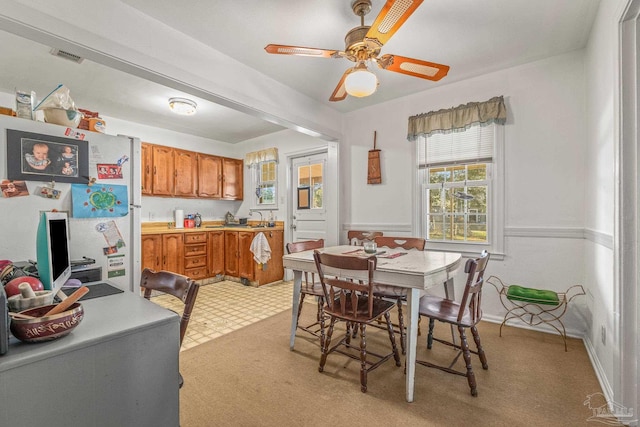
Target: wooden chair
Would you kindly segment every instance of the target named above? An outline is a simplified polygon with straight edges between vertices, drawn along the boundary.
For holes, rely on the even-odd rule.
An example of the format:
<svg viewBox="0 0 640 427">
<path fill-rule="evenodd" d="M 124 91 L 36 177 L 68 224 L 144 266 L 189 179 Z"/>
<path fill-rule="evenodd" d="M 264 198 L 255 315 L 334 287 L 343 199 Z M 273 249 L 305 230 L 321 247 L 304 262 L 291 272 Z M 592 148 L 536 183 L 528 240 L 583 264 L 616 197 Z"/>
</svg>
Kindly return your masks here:
<svg viewBox="0 0 640 427">
<path fill-rule="evenodd" d="M 407 299 L 407 288 L 396 287 L 388 285 L 374 284 L 374 295 L 383 298 L 391 299 L 396 302 L 398 314 L 398 324 L 396 325 L 400 334 L 400 341 L 403 355 L 406 353 L 406 328 L 405 330 L 402 308 L 403 304 Z M 423 251 L 427 240 L 422 238 L 406 237 L 395 237 L 379 236 L 375 238 L 375 242 L 378 247 L 386 247 L 391 249 L 400 248 L 407 250 L 416 250 Z"/>
<path fill-rule="evenodd" d="M 489 259 L 489 253 L 484 250 L 479 258 L 466 260 L 465 269 L 467 279 L 463 295 L 459 303 L 454 301 L 434 296 L 426 295 L 420 299 L 419 315 L 429 317 L 429 332 L 427 340 L 427 348 L 432 349 L 433 340 L 451 346 L 459 350 L 455 357 L 449 366 L 441 366 L 420 360 L 415 361 L 422 365 L 439 369 L 449 373 L 466 377 L 473 397 L 477 396 L 477 388 L 475 376 L 472 367 L 470 353 L 477 354 L 484 370 L 488 369 L 487 361 L 476 325 L 482 319 L 481 300 L 484 273 Z M 460 345 L 445 340 L 433 337 L 433 329 L 435 320 L 451 324 L 457 327 L 460 337 Z M 470 350 L 465 332 L 466 328 L 471 330 L 477 350 Z M 466 368 L 465 372 L 459 371 L 452 368 L 458 359 L 462 353 Z"/>
<path fill-rule="evenodd" d="M 301 285 L 301 291 L 298 311 L 297 316 L 297 327 L 302 330 L 314 336 L 320 338 L 320 346 L 325 335 L 321 333 L 321 321 L 324 316 L 324 294 L 321 283 L 315 281 L 315 273 L 304 272 L 304 279 Z M 302 310 L 304 299 L 307 295 L 315 297 L 317 301 L 317 314 L 315 322 L 306 326 L 300 325 L 299 321 Z M 308 250 L 324 248 L 324 239 L 313 240 L 289 243 L 285 246 L 288 254 L 300 252 Z M 310 275 L 311 280 L 308 279 Z"/>
<path fill-rule="evenodd" d="M 373 231 L 367 231 L 349 230 L 347 234 L 348 240 L 350 245 L 361 246 L 363 245 L 364 241 L 373 241 L 376 237 L 383 236 L 383 232 Z"/>
<path fill-rule="evenodd" d="M 367 258 L 327 254 L 322 254 L 315 249 L 314 257 L 325 297 L 326 305 L 323 311 L 330 316 L 330 323 L 326 337 L 323 342 L 319 371 L 323 372 L 328 354 L 338 352 L 361 362 L 360 379 L 362 392 L 367 392 L 367 374 L 393 356 L 397 367 L 401 365 L 389 312 L 393 307 L 394 303 L 373 296 L 373 275 L 376 268 L 376 257 Z M 366 349 L 366 326 L 381 316 L 384 316 L 392 349 L 390 353 L 381 356 Z M 351 350 L 355 348 L 351 344 L 351 335 L 348 327 L 343 338 L 335 345 L 330 347 L 335 324 L 339 321 L 344 321 L 349 325 L 359 326 L 361 336 L 358 356 Z M 331 273 L 337 270 L 343 275 L 348 277 L 353 274 L 367 272 L 367 280 L 348 280 L 343 277 L 338 277 Z M 367 357 L 375 357 L 376 361 L 367 360 Z M 321 331 L 324 335 L 324 327 Z"/>
<path fill-rule="evenodd" d="M 144 289 L 144 298 L 149 300 L 153 291 L 159 292 L 171 295 L 179 299 L 184 303 L 184 307 L 181 318 L 179 343 L 181 347 L 183 341 L 200 286 L 198 283 L 188 277 L 167 271 L 155 271 L 145 267 L 141 275 L 140 287 Z M 184 382 L 180 373 L 179 386 L 181 388 Z"/>
</svg>

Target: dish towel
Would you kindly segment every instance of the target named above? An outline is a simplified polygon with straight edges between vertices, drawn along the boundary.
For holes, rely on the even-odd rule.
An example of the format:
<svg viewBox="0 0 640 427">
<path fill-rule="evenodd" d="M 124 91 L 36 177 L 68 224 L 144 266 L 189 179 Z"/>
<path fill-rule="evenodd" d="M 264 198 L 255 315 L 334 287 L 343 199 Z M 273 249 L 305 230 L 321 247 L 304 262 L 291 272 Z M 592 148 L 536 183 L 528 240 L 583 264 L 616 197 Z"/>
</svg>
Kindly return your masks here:
<svg viewBox="0 0 640 427">
<path fill-rule="evenodd" d="M 259 264 L 264 264 L 271 259 L 271 249 L 266 237 L 263 232 L 258 232 L 255 236 L 251 243 L 250 250 L 254 255 L 254 260 Z"/>
</svg>

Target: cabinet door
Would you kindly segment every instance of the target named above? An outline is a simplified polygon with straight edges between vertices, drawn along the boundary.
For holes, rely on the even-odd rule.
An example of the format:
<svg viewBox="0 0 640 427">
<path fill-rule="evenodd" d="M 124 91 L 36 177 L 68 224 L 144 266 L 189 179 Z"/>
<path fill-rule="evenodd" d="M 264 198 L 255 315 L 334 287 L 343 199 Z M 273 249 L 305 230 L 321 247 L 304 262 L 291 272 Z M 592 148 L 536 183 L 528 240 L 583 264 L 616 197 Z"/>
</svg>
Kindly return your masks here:
<svg viewBox="0 0 640 427">
<path fill-rule="evenodd" d="M 231 276 L 235 277 L 239 277 L 238 272 L 238 232 L 232 231 L 225 231 L 225 274 Z"/>
<path fill-rule="evenodd" d="M 255 281 L 260 285 L 262 285 L 278 281 L 283 279 L 284 273 L 282 258 L 284 250 L 283 235 L 283 230 L 265 230 L 264 233 L 271 249 L 271 258 L 264 269 L 255 264 Z"/>
<path fill-rule="evenodd" d="M 217 198 L 221 198 L 222 196 L 221 186 L 222 182 L 222 158 L 203 154 L 198 154 L 198 197 Z"/>
<path fill-rule="evenodd" d="M 144 195 L 152 195 L 152 188 L 153 176 L 152 171 L 153 167 L 152 158 L 152 146 L 147 143 L 141 143 L 141 160 L 142 164 L 141 189 L 141 193 Z"/>
<path fill-rule="evenodd" d="M 174 152 L 172 148 L 163 146 L 157 146 L 152 146 L 153 168 L 153 182 L 152 187 L 154 195 L 167 196 L 172 196 L 174 192 Z"/>
<path fill-rule="evenodd" d="M 163 256 L 162 269 L 180 274 L 184 274 L 184 233 L 173 233 L 171 234 L 162 234 Z"/>
<path fill-rule="evenodd" d="M 243 200 L 243 161 L 238 159 L 224 158 L 223 161 L 223 198 L 230 200 Z"/>
<path fill-rule="evenodd" d="M 208 268 L 209 276 L 215 276 L 221 274 L 225 274 L 225 231 L 213 231 L 208 233 Z"/>
<path fill-rule="evenodd" d="M 189 151 L 174 149 L 175 180 L 174 183 L 174 195 L 178 197 L 196 197 L 197 195 L 198 172 L 197 157 L 197 153 Z"/>
<path fill-rule="evenodd" d="M 157 271 L 162 269 L 163 250 L 162 249 L 162 235 L 143 235 L 141 241 L 141 250 L 142 256 L 141 263 L 142 269 L 149 268 Z"/>
<path fill-rule="evenodd" d="M 239 271 L 239 277 L 248 279 L 252 281 L 254 280 L 254 265 L 253 254 L 250 249 L 254 234 L 253 232 L 238 232 L 238 243 L 239 261 L 238 265 Z"/>
</svg>

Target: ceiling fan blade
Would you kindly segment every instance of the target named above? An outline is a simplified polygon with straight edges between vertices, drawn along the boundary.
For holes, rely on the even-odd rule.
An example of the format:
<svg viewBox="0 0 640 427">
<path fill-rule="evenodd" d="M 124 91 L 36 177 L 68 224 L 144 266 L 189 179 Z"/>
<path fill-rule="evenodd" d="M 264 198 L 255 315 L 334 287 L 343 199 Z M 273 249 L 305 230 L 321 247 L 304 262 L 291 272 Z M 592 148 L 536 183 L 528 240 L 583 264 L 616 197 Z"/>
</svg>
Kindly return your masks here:
<svg viewBox="0 0 640 427">
<path fill-rule="evenodd" d="M 339 51 L 295 46 L 269 44 L 264 48 L 267 53 L 273 54 L 296 55 L 300 56 L 323 57 L 328 58 L 333 57 L 337 57 Z"/>
<path fill-rule="evenodd" d="M 345 80 L 348 74 L 350 74 L 353 70 L 353 68 L 348 68 L 350 69 L 346 70 L 338 84 L 334 90 L 329 100 L 333 102 L 337 101 L 341 101 L 345 99 L 348 95 L 346 91 L 345 84 Z"/>
<path fill-rule="evenodd" d="M 434 81 L 437 81 L 446 76 L 450 67 L 446 65 L 429 62 L 395 55 L 386 54 L 376 60 L 380 68 L 417 77 Z"/>
<path fill-rule="evenodd" d="M 424 0 L 388 0 L 371 26 L 364 39 L 370 41 L 376 44 L 380 47 L 388 41 Z"/>
</svg>

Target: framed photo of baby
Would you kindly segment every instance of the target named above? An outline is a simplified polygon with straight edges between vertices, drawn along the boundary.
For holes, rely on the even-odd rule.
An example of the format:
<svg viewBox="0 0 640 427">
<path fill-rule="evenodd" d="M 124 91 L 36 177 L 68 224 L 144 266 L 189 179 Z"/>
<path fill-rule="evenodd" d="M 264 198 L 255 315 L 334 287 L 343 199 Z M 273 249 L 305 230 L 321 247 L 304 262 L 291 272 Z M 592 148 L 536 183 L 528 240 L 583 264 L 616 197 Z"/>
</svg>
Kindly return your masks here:
<svg viewBox="0 0 640 427">
<path fill-rule="evenodd" d="M 7 129 L 7 172 L 9 180 L 54 181 L 72 183 L 86 183 L 88 179 L 88 142 L 66 138 Z"/>
</svg>

